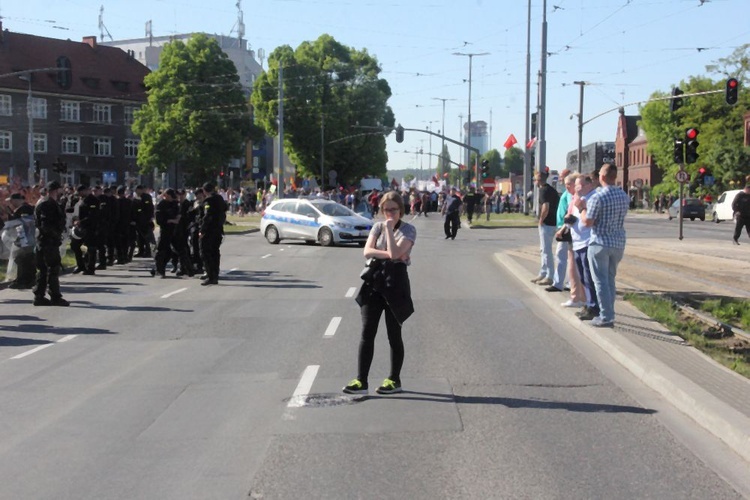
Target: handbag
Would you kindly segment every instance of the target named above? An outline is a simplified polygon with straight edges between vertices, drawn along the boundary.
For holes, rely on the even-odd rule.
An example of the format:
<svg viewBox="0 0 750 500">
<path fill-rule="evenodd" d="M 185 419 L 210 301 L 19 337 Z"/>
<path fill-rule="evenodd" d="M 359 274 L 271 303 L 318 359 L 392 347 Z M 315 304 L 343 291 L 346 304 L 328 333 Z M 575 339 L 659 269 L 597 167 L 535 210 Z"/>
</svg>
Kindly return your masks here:
<svg viewBox="0 0 750 500">
<path fill-rule="evenodd" d="M 555 234 L 555 240 L 559 242 L 572 242 L 572 237 L 570 229 L 568 226 L 563 226 L 560 231 Z"/>
<path fill-rule="evenodd" d="M 372 258 L 367 260 L 363 269 L 360 274 L 360 278 L 367 283 L 371 283 L 373 280 L 376 273 L 382 265 L 383 261 L 375 258 Z"/>
</svg>

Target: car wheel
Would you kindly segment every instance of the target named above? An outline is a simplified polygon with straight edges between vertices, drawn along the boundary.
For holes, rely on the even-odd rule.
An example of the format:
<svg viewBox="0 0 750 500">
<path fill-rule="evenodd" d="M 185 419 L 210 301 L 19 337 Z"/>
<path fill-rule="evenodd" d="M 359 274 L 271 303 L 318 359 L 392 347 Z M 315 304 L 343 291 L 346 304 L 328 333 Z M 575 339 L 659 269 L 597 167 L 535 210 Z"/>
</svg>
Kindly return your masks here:
<svg viewBox="0 0 750 500">
<path fill-rule="evenodd" d="M 278 230 L 274 225 L 270 225 L 266 228 L 265 235 L 268 242 L 272 244 L 278 244 L 280 240 Z"/>
<path fill-rule="evenodd" d="M 323 227 L 319 232 L 318 236 L 318 240 L 322 246 L 331 246 L 334 244 L 334 240 L 332 231 L 328 227 Z"/>
<path fill-rule="evenodd" d="M 705 221 L 705 216 L 703 216 L 701 217 L 700 218 L 701 221 Z"/>
<path fill-rule="evenodd" d="M 695 221 L 695 217 L 690 217 L 691 222 L 692 221 Z"/>
<path fill-rule="evenodd" d="M 671 215 L 672 214 L 668 215 L 668 220 L 670 220 L 670 222 L 673 218 Z"/>
<path fill-rule="evenodd" d="M 720 221 L 716 212 L 713 212 L 712 214 L 712 218 L 713 222 L 717 223 L 721 222 Z"/>
<path fill-rule="evenodd" d="M 316 241 L 314 240 L 305 240 L 305 244 L 308 245 L 315 245 L 316 243 Z"/>
</svg>

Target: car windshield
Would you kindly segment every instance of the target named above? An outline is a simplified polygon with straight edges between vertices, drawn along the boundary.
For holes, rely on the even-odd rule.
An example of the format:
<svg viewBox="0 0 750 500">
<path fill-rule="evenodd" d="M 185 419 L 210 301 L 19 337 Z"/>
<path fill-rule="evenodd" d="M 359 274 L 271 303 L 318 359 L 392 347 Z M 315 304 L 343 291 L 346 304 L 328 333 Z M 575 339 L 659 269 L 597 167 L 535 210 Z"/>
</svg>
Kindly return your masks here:
<svg viewBox="0 0 750 500">
<path fill-rule="evenodd" d="M 698 206 L 702 205 L 702 201 L 700 199 L 694 198 L 687 198 L 685 204 L 687 205 L 691 205 Z"/>
<path fill-rule="evenodd" d="M 316 209 L 317 209 L 325 215 L 332 216 L 352 216 L 353 214 L 349 209 L 337 203 L 316 203 L 312 202 Z"/>
</svg>

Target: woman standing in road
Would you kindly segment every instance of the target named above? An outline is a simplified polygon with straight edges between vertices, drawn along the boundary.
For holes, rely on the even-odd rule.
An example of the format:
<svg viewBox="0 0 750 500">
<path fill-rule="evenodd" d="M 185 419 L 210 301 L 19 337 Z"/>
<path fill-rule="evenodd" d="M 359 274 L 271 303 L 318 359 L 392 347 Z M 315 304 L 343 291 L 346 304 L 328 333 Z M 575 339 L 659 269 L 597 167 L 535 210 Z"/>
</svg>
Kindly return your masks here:
<svg viewBox="0 0 750 500">
<path fill-rule="evenodd" d="M 380 209 L 386 219 L 374 224 L 364 249 L 364 258 L 374 259 L 369 267 L 373 272 L 363 274 L 364 283 L 356 299 L 361 308 L 362 332 L 358 356 L 358 376 L 343 388 L 343 392 L 350 394 L 368 394 L 368 377 L 374 353 L 374 342 L 382 312 L 386 313 L 386 325 L 391 354 L 391 372 L 376 392 L 380 394 L 394 394 L 402 391 L 400 374 L 404 358 L 404 348 L 401 331 L 402 324 L 414 311 L 407 268 L 410 264 L 410 254 L 416 239 L 416 228 L 402 220 L 405 210 L 403 199 L 396 191 L 390 191 L 383 195 L 380 202 Z"/>
</svg>

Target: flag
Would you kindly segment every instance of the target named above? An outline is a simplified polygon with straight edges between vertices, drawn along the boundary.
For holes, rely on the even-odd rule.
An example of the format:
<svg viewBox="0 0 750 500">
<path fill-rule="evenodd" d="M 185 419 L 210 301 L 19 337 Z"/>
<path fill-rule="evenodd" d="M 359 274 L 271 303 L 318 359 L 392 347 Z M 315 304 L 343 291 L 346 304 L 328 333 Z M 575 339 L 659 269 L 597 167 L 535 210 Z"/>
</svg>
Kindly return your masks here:
<svg viewBox="0 0 750 500">
<path fill-rule="evenodd" d="M 535 144 L 537 139 L 536 137 L 532 137 L 526 145 L 526 148 L 529 149 L 533 148 Z"/>
<path fill-rule="evenodd" d="M 511 148 L 512 147 L 517 143 L 517 139 L 515 138 L 514 134 L 511 133 L 507 139 L 504 144 L 504 146 L 506 150 Z"/>
</svg>

